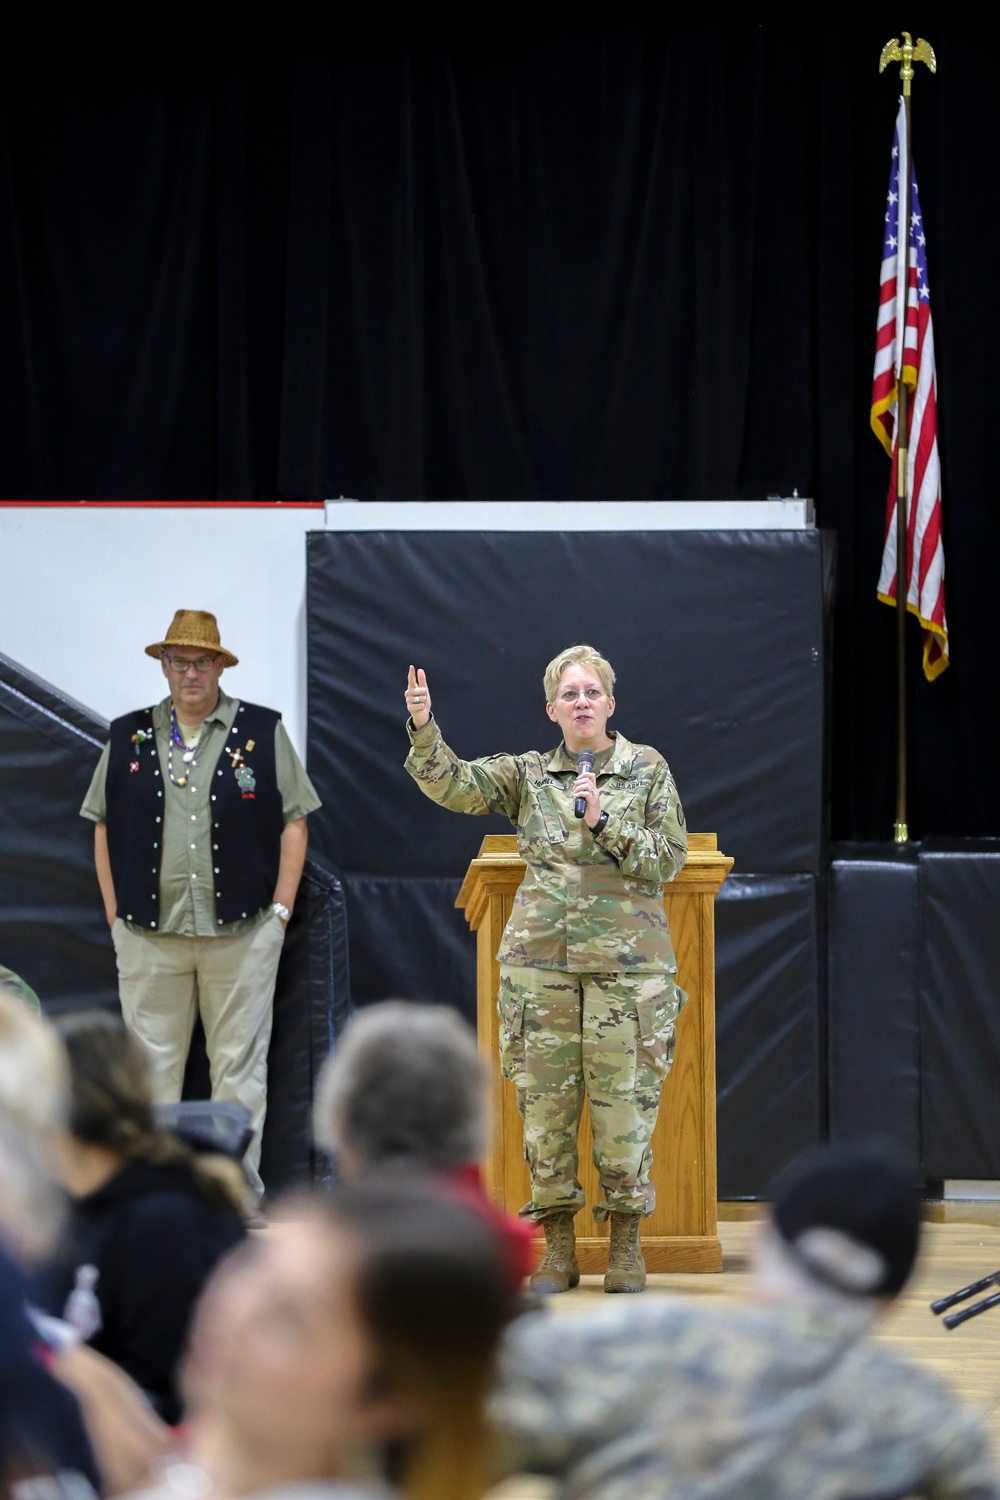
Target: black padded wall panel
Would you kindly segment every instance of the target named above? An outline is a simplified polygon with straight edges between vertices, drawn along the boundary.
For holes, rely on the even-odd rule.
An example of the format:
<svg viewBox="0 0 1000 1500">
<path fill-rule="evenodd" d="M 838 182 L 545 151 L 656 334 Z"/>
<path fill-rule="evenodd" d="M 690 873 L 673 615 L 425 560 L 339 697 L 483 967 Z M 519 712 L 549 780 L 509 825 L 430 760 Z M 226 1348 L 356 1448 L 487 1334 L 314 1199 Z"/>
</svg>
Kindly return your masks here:
<svg viewBox="0 0 1000 1500">
<path fill-rule="evenodd" d="M 437 718 L 452 748 L 467 756 L 557 743 L 545 711 L 540 676 L 548 659 L 572 641 L 588 640 L 608 655 L 618 673 L 616 723 L 628 736 L 657 745 L 672 764 L 691 828 L 714 831 L 740 873 L 724 886 L 718 909 L 719 1133 L 720 1190 L 739 1197 L 764 1194 L 775 1172 L 818 1133 L 822 1110 L 819 1046 L 820 1004 L 816 886 L 823 828 L 825 614 L 833 556 L 816 533 L 323 533 L 308 538 L 309 768 L 325 806 L 312 825 L 316 848 L 347 872 L 354 999 L 363 1005 L 392 994 L 442 1001 L 474 1016 L 475 940 L 452 903 L 485 833 L 512 831 L 501 819 L 459 817 L 430 804 L 406 774 L 403 690 L 410 661 L 427 669 Z"/>
<path fill-rule="evenodd" d="M 876 1135 L 890 1142 L 912 1168 L 915 1182 L 921 1178 L 919 977 L 920 971 L 920 918 L 917 850 L 889 845 L 834 845 L 828 888 L 828 1097 L 830 1137 L 836 1141 Z"/>
<path fill-rule="evenodd" d="M 1000 840 L 952 841 L 928 839 L 920 854 L 923 949 L 920 990 L 922 1039 L 921 1079 L 924 1170 L 927 1178 L 1000 1178 Z"/>
<path fill-rule="evenodd" d="M 556 746 L 559 737 L 545 715 L 541 680 L 546 661 L 571 642 L 588 640 L 608 656 L 619 675 L 615 724 L 630 738 L 656 745 L 672 764 L 691 829 L 713 830 L 742 871 L 818 873 L 823 822 L 824 716 L 824 590 L 830 584 L 820 532 L 631 532 L 611 533 L 315 532 L 308 535 L 309 770 L 325 805 L 312 821 L 316 848 L 339 869 L 368 874 L 447 875 L 464 870 L 486 831 L 511 831 L 501 819 L 465 819 L 432 806 L 406 776 L 403 690 L 410 661 L 427 669 L 437 718 L 448 741 L 461 756 Z"/>
<path fill-rule="evenodd" d="M 476 939 L 454 902 L 463 877 L 407 877 L 353 875 L 345 877 L 350 938 L 353 1005 L 359 1007 L 392 997 L 452 1005 L 474 1025 L 476 1018 Z"/>
<path fill-rule="evenodd" d="M 312 1182 L 328 1168 L 325 1155 L 314 1148 L 312 1137 L 312 1104 L 318 1074 L 346 1025 L 351 1010 L 345 898 L 340 878 L 313 858 L 308 860 L 286 937 L 275 989 L 273 1030 L 268 1059 L 268 1113 L 262 1145 L 261 1174 L 270 1194 L 297 1184 Z"/>
<path fill-rule="evenodd" d="M 0 656 L 0 961 L 24 976 L 50 1011 L 117 1003 L 116 968 L 93 865 L 93 825 L 80 818 L 78 813 L 106 736 L 107 723 L 6 657 Z"/>
<path fill-rule="evenodd" d="M 817 880 L 810 875 L 762 876 L 731 874 L 716 900 L 717 1089 L 718 1105 L 718 1187 L 720 1199 L 765 1197 L 779 1171 L 820 1138 L 822 1082 L 821 993 L 818 956 Z"/>
</svg>

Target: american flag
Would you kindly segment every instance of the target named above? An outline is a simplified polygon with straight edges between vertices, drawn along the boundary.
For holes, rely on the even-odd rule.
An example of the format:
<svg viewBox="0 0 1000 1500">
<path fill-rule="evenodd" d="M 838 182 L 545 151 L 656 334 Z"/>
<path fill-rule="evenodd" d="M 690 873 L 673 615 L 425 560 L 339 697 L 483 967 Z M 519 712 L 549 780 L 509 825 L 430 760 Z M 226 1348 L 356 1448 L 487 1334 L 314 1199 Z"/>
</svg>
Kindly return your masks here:
<svg viewBox="0 0 1000 1500">
<path fill-rule="evenodd" d="M 935 361 L 924 226 L 907 135 L 904 102 L 901 97 L 896 124 L 886 216 L 870 425 L 892 459 L 884 545 L 878 588 L 878 599 L 895 606 L 897 594 L 896 515 L 897 392 L 900 373 L 910 390 L 907 462 L 907 606 L 923 626 L 923 663 L 925 675 L 931 681 L 950 664 L 945 604 L 940 472 Z M 909 266 L 897 251 L 908 239 L 900 227 L 900 181 L 909 181 Z"/>
</svg>

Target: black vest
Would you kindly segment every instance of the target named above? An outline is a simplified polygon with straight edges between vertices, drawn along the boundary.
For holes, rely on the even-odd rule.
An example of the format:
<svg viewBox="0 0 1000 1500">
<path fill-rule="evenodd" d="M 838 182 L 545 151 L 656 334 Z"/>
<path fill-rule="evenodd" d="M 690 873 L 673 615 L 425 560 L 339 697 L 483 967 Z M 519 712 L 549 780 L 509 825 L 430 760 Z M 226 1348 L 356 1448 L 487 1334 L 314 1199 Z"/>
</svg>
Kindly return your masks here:
<svg viewBox="0 0 1000 1500">
<path fill-rule="evenodd" d="M 274 739 L 279 713 L 267 708 L 241 702 L 219 758 L 212 770 L 212 856 L 215 873 L 216 917 L 220 926 L 257 913 L 272 902 L 280 860 L 280 840 L 284 825 L 282 799 L 276 780 Z M 112 721 L 106 791 L 108 848 L 119 917 L 151 930 L 158 928 L 159 880 L 162 854 L 163 776 L 153 728 L 152 708 L 131 713 Z M 243 749 L 243 765 L 251 773 L 237 778 L 227 751 Z M 247 740 L 254 740 L 253 751 L 246 751 Z M 138 733 L 149 736 L 140 742 L 133 739 Z"/>
</svg>

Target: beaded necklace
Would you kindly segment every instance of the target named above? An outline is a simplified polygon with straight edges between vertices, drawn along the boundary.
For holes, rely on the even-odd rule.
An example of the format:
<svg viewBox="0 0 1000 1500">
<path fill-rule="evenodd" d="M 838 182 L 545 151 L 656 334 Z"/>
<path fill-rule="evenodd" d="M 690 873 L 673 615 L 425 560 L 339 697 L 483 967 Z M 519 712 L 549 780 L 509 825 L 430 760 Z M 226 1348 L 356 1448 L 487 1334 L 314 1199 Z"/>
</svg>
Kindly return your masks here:
<svg viewBox="0 0 1000 1500">
<path fill-rule="evenodd" d="M 192 762 L 195 752 L 196 746 L 188 746 L 181 735 L 175 707 L 172 703 L 171 708 L 170 735 L 168 745 L 168 776 L 175 787 L 182 788 L 187 785 L 187 775 L 175 776 L 173 766 L 173 753 L 176 745 L 182 752 L 182 759 L 186 766 Z"/>
</svg>

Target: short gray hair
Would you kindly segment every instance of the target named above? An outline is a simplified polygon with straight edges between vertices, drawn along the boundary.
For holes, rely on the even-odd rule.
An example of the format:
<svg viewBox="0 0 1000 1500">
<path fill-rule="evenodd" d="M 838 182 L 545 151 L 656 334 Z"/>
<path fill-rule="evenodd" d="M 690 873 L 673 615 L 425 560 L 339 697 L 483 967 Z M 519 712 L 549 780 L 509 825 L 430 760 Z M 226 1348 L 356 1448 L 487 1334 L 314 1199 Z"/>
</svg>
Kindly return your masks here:
<svg viewBox="0 0 1000 1500">
<path fill-rule="evenodd" d="M 613 696 L 616 677 L 610 662 L 594 648 L 586 644 L 578 644 L 565 649 L 550 661 L 545 670 L 543 682 L 547 702 L 553 703 L 563 675 L 572 666 L 577 665 L 589 670 L 598 677 L 607 696 Z"/>
<path fill-rule="evenodd" d="M 445 1171 L 477 1160 L 485 1149 L 487 1134 L 486 1073 L 472 1029 L 448 1007 L 389 1000 L 366 1009 L 350 1022 L 345 1038 L 320 1075 L 314 1110 L 314 1128 L 317 1141 L 337 1154 L 345 1154 L 367 1167 L 411 1163 L 431 1171 Z"/>
</svg>

